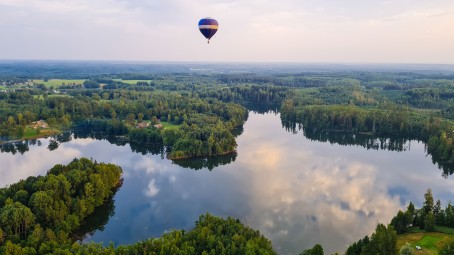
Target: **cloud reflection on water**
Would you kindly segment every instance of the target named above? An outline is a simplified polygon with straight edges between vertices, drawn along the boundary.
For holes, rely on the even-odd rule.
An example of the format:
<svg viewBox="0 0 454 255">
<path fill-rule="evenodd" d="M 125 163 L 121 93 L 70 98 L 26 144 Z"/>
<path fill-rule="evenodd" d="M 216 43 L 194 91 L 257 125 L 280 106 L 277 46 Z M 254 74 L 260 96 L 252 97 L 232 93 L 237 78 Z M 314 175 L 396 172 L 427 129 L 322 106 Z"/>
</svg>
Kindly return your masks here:
<svg viewBox="0 0 454 255">
<path fill-rule="evenodd" d="M 423 143 L 411 141 L 411 150 L 402 152 L 367 150 L 361 147 L 347 146 L 307 141 L 302 133 L 297 134 L 283 133 L 278 116 L 271 114 L 259 115 L 251 114 L 244 130 L 244 135 L 239 138 L 239 156 L 236 161 L 250 171 L 242 172 L 243 178 L 248 179 L 249 183 L 253 213 L 248 217 L 250 225 L 261 230 L 283 254 L 294 254 L 317 243 L 322 243 L 327 253 L 345 250 L 345 246 L 372 232 L 378 222 L 388 223 L 399 209 L 404 209 L 410 200 L 421 206 L 423 195 L 428 187 L 433 189 L 436 198 L 440 198 L 444 206 L 453 196 L 453 181 L 443 179 L 440 172 L 425 155 Z M 245 177 L 245 172 L 250 175 Z"/>
<path fill-rule="evenodd" d="M 79 150 L 70 148 L 62 150 L 49 151 L 47 147 L 48 145 L 48 141 L 44 139 L 41 146 L 36 145 L 30 146 L 34 148 L 23 154 L 0 153 L 0 187 L 12 184 L 22 179 L 25 179 L 31 176 L 45 175 L 46 171 L 58 163 L 68 162 L 73 159 L 80 156 L 81 154 Z"/>
</svg>

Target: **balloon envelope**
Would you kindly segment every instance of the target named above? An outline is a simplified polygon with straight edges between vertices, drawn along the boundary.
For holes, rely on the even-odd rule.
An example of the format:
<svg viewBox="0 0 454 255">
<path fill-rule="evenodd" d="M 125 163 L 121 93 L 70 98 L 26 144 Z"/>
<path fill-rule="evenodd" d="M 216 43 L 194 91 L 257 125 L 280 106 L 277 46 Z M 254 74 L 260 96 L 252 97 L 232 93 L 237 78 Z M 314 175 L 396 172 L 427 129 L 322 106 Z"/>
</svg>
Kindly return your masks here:
<svg viewBox="0 0 454 255">
<path fill-rule="evenodd" d="M 198 26 L 201 33 L 209 40 L 210 40 L 213 35 L 217 32 L 218 28 L 218 23 L 215 19 L 207 17 L 208 18 L 204 18 L 199 21 Z"/>
</svg>

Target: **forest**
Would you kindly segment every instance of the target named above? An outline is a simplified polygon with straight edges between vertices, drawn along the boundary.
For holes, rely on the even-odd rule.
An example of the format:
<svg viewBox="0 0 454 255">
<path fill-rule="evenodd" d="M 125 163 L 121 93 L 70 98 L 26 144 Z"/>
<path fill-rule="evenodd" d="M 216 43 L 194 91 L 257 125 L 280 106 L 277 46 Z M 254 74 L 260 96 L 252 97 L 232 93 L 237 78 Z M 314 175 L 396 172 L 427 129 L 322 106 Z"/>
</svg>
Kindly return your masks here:
<svg viewBox="0 0 454 255">
<path fill-rule="evenodd" d="M 110 164 L 99 163 L 84 158 L 75 159 L 67 165 L 56 165 L 48 171 L 46 176 L 30 177 L 0 190 L 0 243 L 2 244 L 3 254 L 38 254 L 48 254 L 58 249 L 60 244 L 71 242 L 74 238 L 77 231 L 86 218 L 92 214 L 96 208 L 106 203 L 121 185 L 122 181 L 121 177 L 122 171 L 120 167 Z M 12 248 L 10 252 L 8 247 Z"/>
</svg>

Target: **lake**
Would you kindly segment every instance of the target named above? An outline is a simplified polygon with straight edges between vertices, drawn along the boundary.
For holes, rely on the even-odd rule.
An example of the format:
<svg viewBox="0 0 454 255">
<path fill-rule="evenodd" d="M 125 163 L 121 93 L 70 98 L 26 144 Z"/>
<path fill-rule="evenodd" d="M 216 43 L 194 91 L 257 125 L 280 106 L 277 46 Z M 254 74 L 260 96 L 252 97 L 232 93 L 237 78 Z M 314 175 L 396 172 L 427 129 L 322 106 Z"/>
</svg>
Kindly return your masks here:
<svg viewBox="0 0 454 255">
<path fill-rule="evenodd" d="M 318 243 L 322 244 L 327 255 L 337 251 L 344 252 L 349 244 L 373 232 L 378 222 L 389 223 L 399 209 L 405 209 L 409 201 L 413 201 L 418 208 L 422 205 L 424 194 L 428 188 L 432 189 L 435 199 L 441 199 L 444 208 L 454 194 L 454 181 L 450 178 L 443 178 L 442 173 L 426 154 L 423 143 L 415 141 L 407 142 L 403 145 L 404 151 L 375 150 L 353 145 L 347 146 L 311 140 L 307 139 L 302 132 L 292 133 L 283 128 L 278 114 L 272 113 L 259 114 L 251 112 L 242 133 L 237 139 L 238 144 L 237 155 L 231 155 L 216 161 L 219 167 L 205 167 L 211 163 L 202 159 L 193 160 L 200 170 L 190 169 L 191 161 L 182 161 L 177 164 L 158 155 L 135 153 L 128 144 L 121 146 L 112 144 L 105 140 L 85 139 L 75 139 L 62 143 L 54 150 L 48 150 L 50 139 L 41 139 L 22 154 L 0 153 L 0 186 L 4 187 L 28 176 L 42 175 L 55 164 L 68 164 L 73 158 L 86 157 L 102 162 L 108 162 L 120 165 L 124 172 L 124 184 L 114 197 L 114 212 L 107 224 L 87 237 L 86 241 L 103 242 L 106 246 L 111 240 L 117 244 L 127 244 L 148 238 L 161 236 L 165 231 L 173 229 L 191 229 L 200 214 L 207 212 L 222 217 L 231 216 L 258 230 L 273 242 L 273 246 L 279 254 L 296 254 Z"/>
</svg>

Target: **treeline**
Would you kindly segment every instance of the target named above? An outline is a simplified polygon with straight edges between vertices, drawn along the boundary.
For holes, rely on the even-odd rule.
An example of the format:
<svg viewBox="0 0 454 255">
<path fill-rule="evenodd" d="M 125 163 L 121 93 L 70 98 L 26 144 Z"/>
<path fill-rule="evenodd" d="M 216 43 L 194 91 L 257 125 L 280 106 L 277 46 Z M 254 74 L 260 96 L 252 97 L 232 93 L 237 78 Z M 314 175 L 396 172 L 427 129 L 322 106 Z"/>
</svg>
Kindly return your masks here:
<svg viewBox="0 0 454 255">
<path fill-rule="evenodd" d="M 449 202 L 447 206 L 443 210 L 440 200 L 434 201 L 432 193 L 430 189 L 428 189 L 424 196 L 425 200 L 422 208 L 418 209 L 415 209 L 414 205 L 410 202 L 405 212 L 399 210 L 398 214 L 392 219 L 391 223 L 399 235 L 406 233 L 410 231 L 412 227 L 417 227 L 428 232 L 436 231 L 437 227 L 443 227 L 454 228 L 454 206 Z"/>
<path fill-rule="evenodd" d="M 454 147 L 453 138 L 454 122 L 438 117 L 431 117 L 418 113 L 410 108 L 393 105 L 393 104 L 376 108 L 362 108 L 352 105 L 318 105 L 302 106 L 297 104 L 291 99 L 286 99 L 283 103 L 281 109 L 281 118 L 285 126 L 296 128 L 296 124 L 301 124 L 305 130 L 305 134 L 318 133 L 321 140 L 324 136 L 331 131 L 339 131 L 357 134 L 367 134 L 391 137 L 396 136 L 403 137 L 406 139 L 416 139 L 425 142 L 427 146 L 427 152 L 432 155 L 432 160 L 443 170 L 444 174 L 452 174 L 454 170 Z M 364 143 L 365 147 L 370 145 L 368 143 Z M 352 140 L 363 141 L 356 138 Z"/>
<path fill-rule="evenodd" d="M 310 128 L 335 131 L 341 131 L 357 133 L 369 133 L 379 135 L 404 135 L 408 137 L 417 137 L 423 140 L 427 140 L 430 134 L 440 132 L 440 129 L 447 129 L 453 124 L 438 118 L 431 118 L 417 113 L 409 108 L 392 105 L 373 108 L 362 108 L 351 104 L 347 105 L 321 105 L 297 106 L 292 99 L 288 99 L 283 102 L 281 109 L 281 116 L 284 121 L 299 123 Z"/>
<path fill-rule="evenodd" d="M 224 219 L 213 216 L 208 213 L 200 216 L 196 224 L 195 228 L 189 231 L 179 230 L 175 230 L 165 233 L 161 238 L 154 238 L 128 245 L 123 245 L 115 247 L 113 243 L 106 247 L 99 244 L 91 243 L 85 244 L 65 242 L 61 243 L 55 242 L 47 249 L 41 248 L 37 250 L 29 244 L 21 245 L 8 241 L 0 248 L 1 253 L 7 255 L 21 255 L 30 254 L 43 255 L 47 254 L 82 255 L 125 255 L 148 254 L 203 255 L 255 254 L 270 255 L 276 254 L 272 247 L 271 242 L 257 231 L 245 226 L 238 220 L 230 218 Z M 44 247 L 43 243 L 40 247 Z"/>
<path fill-rule="evenodd" d="M 0 254 L 49 254 L 58 249 L 61 243 L 71 243 L 74 235 L 86 218 L 98 207 L 104 204 L 106 200 L 112 197 L 115 191 L 121 184 L 121 177 L 122 171 L 120 167 L 110 164 L 97 163 L 85 158 L 75 159 L 67 165 L 56 165 L 48 171 L 46 176 L 30 177 L 0 190 Z"/>
<path fill-rule="evenodd" d="M 208 90 L 204 90 L 199 92 L 199 96 L 203 98 L 216 98 L 224 102 L 236 102 L 244 104 L 247 103 L 258 103 L 275 104 L 279 104 L 291 93 L 289 89 L 285 87 L 281 87 L 270 84 L 261 85 L 257 84 L 249 83 L 251 84 L 244 84 L 232 86 L 223 86 L 220 88 L 213 88 Z"/>
<path fill-rule="evenodd" d="M 441 133 L 431 136 L 427 144 L 427 152 L 432 155 L 432 161 L 438 164 L 440 168 L 442 168 L 446 174 L 454 174 L 454 142 L 453 144 L 454 128 L 445 128 L 447 129 L 442 129 Z"/>
</svg>

